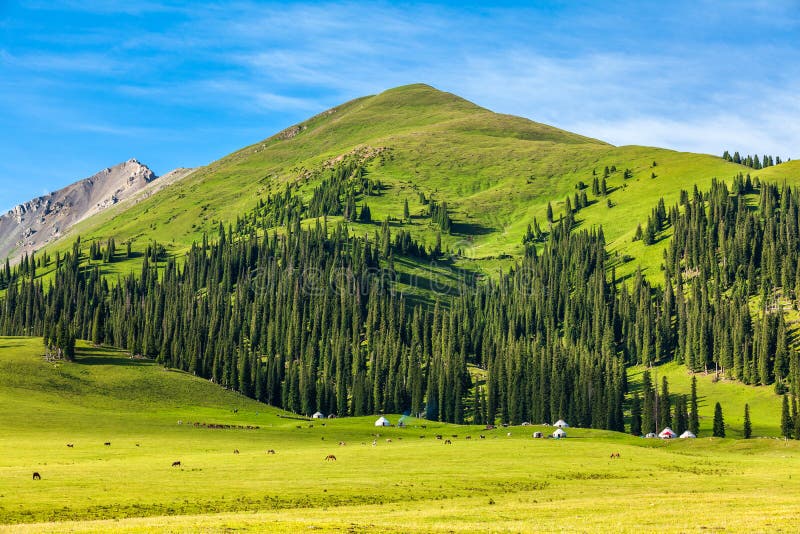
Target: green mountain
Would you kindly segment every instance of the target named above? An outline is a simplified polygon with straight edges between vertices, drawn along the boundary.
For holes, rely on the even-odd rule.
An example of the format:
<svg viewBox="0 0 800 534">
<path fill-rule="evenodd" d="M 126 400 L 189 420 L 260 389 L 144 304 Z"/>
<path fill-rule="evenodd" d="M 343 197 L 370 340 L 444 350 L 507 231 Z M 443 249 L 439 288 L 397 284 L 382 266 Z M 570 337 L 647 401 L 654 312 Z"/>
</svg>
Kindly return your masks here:
<svg viewBox="0 0 800 534">
<path fill-rule="evenodd" d="M 476 423 L 569 420 L 581 426 L 648 433 L 672 424 L 680 433 L 699 410 L 644 371 L 638 386 L 627 378 L 630 368 L 670 362 L 747 385 L 774 386 L 774 393 L 800 394 L 800 355 L 794 341 L 796 310 L 800 304 L 800 197 L 796 162 L 756 170 L 719 157 L 644 147 L 616 147 L 516 117 L 495 114 L 452 95 L 416 84 L 347 103 L 207 166 L 138 203 L 110 208 L 77 226 L 81 241 L 64 241 L 13 271 L 0 269 L 0 287 L 6 291 L 0 309 L 0 334 L 43 336 L 49 352 L 70 357 L 75 337 L 126 349 L 296 413 L 322 412 L 353 416 L 384 412 L 409 412 L 440 421 Z"/>
<path fill-rule="evenodd" d="M 590 204 L 576 216 L 585 227 L 603 226 L 610 250 L 636 257 L 648 267 L 656 267 L 661 253 L 631 242 L 638 223 L 642 225 L 661 196 L 669 206 L 677 201 L 680 189 L 708 188 L 713 178 L 727 179 L 752 169 L 725 161 L 719 157 L 638 146 L 617 147 L 522 118 L 494 113 L 452 94 L 424 85 L 409 85 L 348 102 L 214 162 L 135 206 L 112 208 L 83 222 L 54 249 L 67 250 L 76 234 L 85 241 L 113 238 L 119 243 L 133 239 L 133 248 L 143 250 L 152 239 L 166 245 L 170 252 L 180 253 L 205 232 L 214 233 L 219 223 L 230 224 L 269 195 L 279 193 L 290 183 L 306 201 L 321 180 L 320 171 L 346 159 L 362 162 L 370 179 L 382 183 L 382 193 L 367 200 L 374 222 L 392 218 L 392 231 L 403 228 L 431 247 L 436 241 L 437 227 L 425 216 L 427 207 L 420 202 L 420 192 L 440 203 L 446 202 L 453 222 L 452 234 L 442 236 L 443 248 L 463 251 L 454 264 L 491 273 L 523 254 L 523 235 L 534 218 L 545 227 L 548 201 L 558 217 L 581 181 L 589 187 L 595 177 L 602 178 L 605 167 L 617 170 L 608 174 L 608 197 L 596 198 L 589 194 Z M 773 180 L 800 179 L 800 167 L 794 162 L 759 171 Z M 374 233 L 376 224 L 351 224 L 353 234 Z M 401 221 L 406 200 L 412 217 L 408 222 Z M 127 272 L 130 267 L 121 263 L 112 269 Z M 622 178 L 627 168 L 631 177 Z"/>
</svg>

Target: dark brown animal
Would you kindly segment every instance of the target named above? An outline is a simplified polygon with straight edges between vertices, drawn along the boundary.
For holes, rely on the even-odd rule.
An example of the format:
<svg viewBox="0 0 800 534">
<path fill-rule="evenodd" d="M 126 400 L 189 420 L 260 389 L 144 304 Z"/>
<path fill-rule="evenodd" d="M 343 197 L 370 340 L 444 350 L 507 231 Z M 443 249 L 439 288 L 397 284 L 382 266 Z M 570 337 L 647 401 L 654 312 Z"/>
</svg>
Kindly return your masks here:
<svg viewBox="0 0 800 534">
<path fill-rule="evenodd" d="M 341 441 L 337 444 L 339 444 L 339 446 L 346 446 L 346 443 L 343 441 Z"/>
<path fill-rule="evenodd" d="M 74 446 L 74 444 L 73 443 L 69 443 L 65 445 L 68 446 L 66 447 L 73 448 Z"/>
<path fill-rule="evenodd" d="M 485 435 L 480 435 L 480 439 L 485 439 Z"/>
<path fill-rule="evenodd" d="M 438 440 L 444 439 L 443 438 L 443 436 L 438 434 L 434 437 Z"/>
<path fill-rule="evenodd" d="M 451 440 L 449 439 L 448 439 L 444 441 L 444 444 L 452 444 Z"/>
<path fill-rule="evenodd" d="M 621 458 L 620 453 L 616 452 L 615 453 L 611 453 L 610 459 L 617 459 Z"/>
<path fill-rule="evenodd" d="M 272 455 L 276 454 L 275 451 L 276 450 L 271 449 L 267 451 L 267 454 L 271 454 Z"/>
<path fill-rule="evenodd" d="M 181 463 L 180 461 L 176 461 L 172 463 L 172 467 L 181 467 Z"/>
<path fill-rule="evenodd" d="M 327 461 L 335 461 L 337 460 L 335 455 L 329 454 L 331 455 L 326 456 L 325 459 Z"/>
<path fill-rule="evenodd" d="M 239 454 L 239 450 L 238 449 L 234 449 L 233 453 L 238 455 Z"/>
<path fill-rule="evenodd" d="M 111 444 L 111 442 L 105 442 L 104 445 L 106 446 L 110 446 Z"/>
<path fill-rule="evenodd" d="M 466 436 L 466 438 L 464 439 L 470 440 L 472 439 L 471 436 Z"/>
<path fill-rule="evenodd" d="M 41 480 L 41 477 L 39 473 L 37 472 L 33 472 L 33 476 L 32 479 L 35 480 Z"/>
</svg>

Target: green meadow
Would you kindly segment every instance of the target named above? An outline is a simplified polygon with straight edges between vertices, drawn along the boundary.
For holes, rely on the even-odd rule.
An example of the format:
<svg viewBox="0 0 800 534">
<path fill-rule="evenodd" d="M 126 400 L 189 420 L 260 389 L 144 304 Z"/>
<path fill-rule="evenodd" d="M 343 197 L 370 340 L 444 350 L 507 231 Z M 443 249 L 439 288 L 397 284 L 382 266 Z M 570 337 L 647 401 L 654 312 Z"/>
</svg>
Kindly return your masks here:
<svg viewBox="0 0 800 534">
<path fill-rule="evenodd" d="M 533 431 L 551 432 L 549 427 L 519 426 L 491 430 L 408 419 L 406 427 L 374 428 L 375 417 L 307 420 L 258 403 L 187 374 L 161 368 L 151 361 L 130 359 L 125 353 L 80 343 L 76 363 L 45 362 L 40 338 L 0 338 L 0 518 L 1 530 L 17 532 L 195 531 L 510 532 L 539 530 L 620 532 L 720 530 L 793 531 L 800 508 L 800 442 L 775 439 L 779 423 L 774 416 L 780 399 L 767 388 L 752 388 L 700 376 L 701 438 L 694 440 L 647 440 L 614 432 L 569 428 L 566 440 L 532 439 Z M 733 438 L 741 428 L 739 403 L 750 402 L 756 438 L 748 440 L 710 438 L 711 410 L 703 400 L 708 396 L 722 401 Z M 688 375 L 677 367 L 663 366 L 658 376 L 668 373 L 672 392 L 688 391 Z M 632 382 L 641 370 L 631 369 Z M 208 428 L 209 423 L 231 428 Z M 31 480 L 35 470 L 42 480 Z M 400 416 L 387 415 L 396 424 Z"/>
</svg>

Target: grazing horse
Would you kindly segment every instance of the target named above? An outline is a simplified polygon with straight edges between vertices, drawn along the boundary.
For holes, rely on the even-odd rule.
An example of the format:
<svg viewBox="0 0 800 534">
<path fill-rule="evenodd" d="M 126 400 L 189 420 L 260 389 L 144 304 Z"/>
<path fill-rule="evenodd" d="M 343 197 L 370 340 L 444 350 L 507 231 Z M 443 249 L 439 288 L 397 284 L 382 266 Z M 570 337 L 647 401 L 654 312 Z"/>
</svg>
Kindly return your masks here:
<svg viewBox="0 0 800 534">
<path fill-rule="evenodd" d="M 611 453 L 610 459 L 620 459 L 621 457 L 619 452 L 614 452 L 616 453 Z"/>
<path fill-rule="evenodd" d="M 444 441 L 444 444 L 447 445 L 452 444 L 451 440 L 449 439 L 448 439 Z"/>
<path fill-rule="evenodd" d="M 335 455 L 331 454 L 330 454 L 325 457 L 325 461 L 335 461 L 337 460 Z"/>
<path fill-rule="evenodd" d="M 239 450 L 238 449 L 234 449 L 233 453 L 238 455 L 239 454 Z"/>
<path fill-rule="evenodd" d="M 179 461 L 175 461 L 172 463 L 172 467 L 181 467 L 181 462 Z"/>
<path fill-rule="evenodd" d="M 74 446 L 74 444 L 72 443 L 67 443 L 66 446 L 70 448 L 73 448 Z"/>
<path fill-rule="evenodd" d="M 267 452 L 267 454 L 271 454 L 272 455 L 276 454 L 275 451 L 276 450 L 270 449 Z"/>
<path fill-rule="evenodd" d="M 480 439 L 486 439 L 485 436 L 486 435 L 480 435 Z"/>
<path fill-rule="evenodd" d="M 41 480 L 41 477 L 39 473 L 37 472 L 33 472 L 33 476 L 32 479 L 35 480 Z"/>
<path fill-rule="evenodd" d="M 346 443 L 343 441 L 339 441 L 338 445 L 341 446 L 346 446 Z"/>
<path fill-rule="evenodd" d="M 111 444 L 111 442 L 105 442 L 104 445 L 106 446 L 110 446 Z"/>
<path fill-rule="evenodd" d="M 386 439 L 387 444 L 388 443 L 392 443 L 392 439 Z"/>
</svg>

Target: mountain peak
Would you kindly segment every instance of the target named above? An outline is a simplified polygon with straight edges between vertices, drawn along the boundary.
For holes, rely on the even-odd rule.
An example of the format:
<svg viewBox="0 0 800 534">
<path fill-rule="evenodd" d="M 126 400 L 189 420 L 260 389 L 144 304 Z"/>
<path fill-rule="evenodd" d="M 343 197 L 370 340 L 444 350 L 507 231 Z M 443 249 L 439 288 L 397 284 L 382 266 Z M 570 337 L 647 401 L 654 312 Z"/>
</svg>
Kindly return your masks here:
<svg viewBox="0 0 800 534">
<path fill-rule="evenodd" d="M 18 205 L 4 215 L 0 216 L 0 257 L 8 256 L 17 257 L 26 252 L 33 252 L 45 244 L 59 238 L 76 223 L 122 201 L 133 196 L 146 187 L 157 178 L 154 172 L 135 158 L 131 158 L 56 191 Z"/>
</svg>

